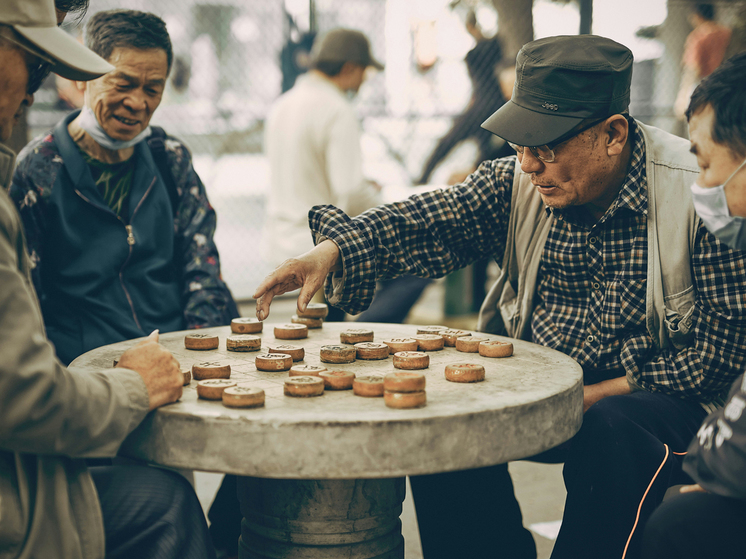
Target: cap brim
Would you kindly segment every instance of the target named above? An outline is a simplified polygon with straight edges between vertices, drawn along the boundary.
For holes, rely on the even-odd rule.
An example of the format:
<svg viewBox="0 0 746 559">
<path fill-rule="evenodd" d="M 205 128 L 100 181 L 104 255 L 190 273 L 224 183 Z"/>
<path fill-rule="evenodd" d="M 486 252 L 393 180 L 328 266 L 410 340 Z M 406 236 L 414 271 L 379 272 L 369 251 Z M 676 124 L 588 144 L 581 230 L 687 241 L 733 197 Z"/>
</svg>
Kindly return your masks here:
<svg viewBox="0 0 746 559">
<path fill-rule="evenodd" d="M 372 57 L 368 65 L 375 68 L 380 71 L 384 71 L 384 65 Z"/>
<path fill-rule="evenodd" d="M 53 61 L 52 72 L 70 80 L 85 81 L 94 79 L 113 70 L 115 68 L 105 60 L 81 44 L 63 30 L 56 27 L 27 27 L 15 25 L 12 27 L 21 35 L 42 51 Z"/>
<path fill-rule="evenodd" d="M 568 132 L 584 119 L 543 113 L 527 109 L 510 100 L 482 123 L 481 127 L 513 144 L 524 146 L 539 146 L 550 143 Z"/>
</svg>

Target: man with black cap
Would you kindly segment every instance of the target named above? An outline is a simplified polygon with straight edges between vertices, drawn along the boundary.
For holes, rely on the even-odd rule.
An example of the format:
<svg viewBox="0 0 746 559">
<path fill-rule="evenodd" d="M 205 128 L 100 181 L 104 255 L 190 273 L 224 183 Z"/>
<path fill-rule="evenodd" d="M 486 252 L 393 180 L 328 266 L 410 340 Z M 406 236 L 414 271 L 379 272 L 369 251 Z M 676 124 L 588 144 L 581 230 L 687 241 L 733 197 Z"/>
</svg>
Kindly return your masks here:
<svg viewBox="0 0 746 559">
<path fill-rule="evenodd" d="M 46 338 L 38 303 L 30 278 L 31 262 L 27 254 L 19 216 L 6 192 L 14 164 L 14 152 L 0 146 L 0 352 L 0 556 L 61 559 L 178 557 L 203 558 L 215 557 L 201 508 L 190 484 L 176 473 L 143 466 L 87 467 L 84 458 L 115 455 L 121 443 L 151 410 L 179 399 L 184 379 L 174 355 L 159 345 L 157 331 L 121 355 L 117 368 L 83 375 L 62 366 Z M 7 140 L 24 104 L 31 105 L 38 76 L 50 70 L 69 79 L 88 81 L 109 72 L 113 67 L 58 28 L 54 0 L 2 0 L 0 10 L 0 141 Z"/>
<path fill-rule="evenodd" d="M 552 558 L 638 557 L 641 526 L 670 485 L 688 482 L 681 469 L 681 456 L 706 414 L 723 404 L 728 388 L 745 366 L 746 259 L 717 240 L 695 216 L 688 189 L 699 171 L 686 141 L 636 121 L 627 114 L 633 57 L 628 48 L 605 38 L 589 35 L 546 38 L 526 44 L 518 54 L 513 97 L 483 125 L 512 144 L 518 156 L 485 162 L 460 186 L 411 198 L 352 219 L 331 206 L 313 208 L 308 218 L 318 246 L 281 266 L 258 287 L 257 316 L 266 319 L 273 296 L 302 286 L 297 306 L 302 309 L 331 272 L 326 291 L 331 303 L 356 313 L 369 303 L 376 274 L 441 276 L 490 254 L 501 264 L 501 274 L 482 307 L 478 330 L 529 340 L 556 349 L 576 359 L 584 369 L 584 422 L 577 436 L 541 458 L 565 461 L 564 478 L 568 492 L 563 521 Z M 520 514 L 505 465 L 481 469 L 411 478 L 426 557 L 533 557 L 533 542 L 519 524 Z"/>
</svg>

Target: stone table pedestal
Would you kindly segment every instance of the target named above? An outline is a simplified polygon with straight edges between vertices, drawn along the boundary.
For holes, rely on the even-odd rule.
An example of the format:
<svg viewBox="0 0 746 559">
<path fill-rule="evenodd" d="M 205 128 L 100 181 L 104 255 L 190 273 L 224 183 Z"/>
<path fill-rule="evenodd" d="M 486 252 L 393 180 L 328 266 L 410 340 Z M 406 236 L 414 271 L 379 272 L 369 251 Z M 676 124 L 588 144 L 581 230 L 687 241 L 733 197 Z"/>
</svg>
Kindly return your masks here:
<svg viewBox="0 0 746 559">
<path fill-rule="evenodd" d="M 281 480 L 241 477 L 238 482 L 238 495 L 244 517 L 238 555 L 242 559 L 268 559 L 272 558 L 307 559 L 404 559 L 404 546 L 399 518 L 405 493 L 405 478 L 356 480 Z"/>
</svg>

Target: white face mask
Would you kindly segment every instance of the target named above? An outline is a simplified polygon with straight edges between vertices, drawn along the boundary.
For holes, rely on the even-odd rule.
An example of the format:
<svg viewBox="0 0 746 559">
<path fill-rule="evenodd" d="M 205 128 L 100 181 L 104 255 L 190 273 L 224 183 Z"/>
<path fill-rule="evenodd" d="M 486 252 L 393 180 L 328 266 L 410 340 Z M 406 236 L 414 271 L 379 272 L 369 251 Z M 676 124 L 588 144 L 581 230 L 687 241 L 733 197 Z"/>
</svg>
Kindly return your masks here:
<svg viewBox="0 0 746 559">
<path fill-rule="evenodd" d="M 746 219 L 738 216 L 731 216 L 728 207 L 727 200 L 724 189 L 726 185 L 746 164 L 745 159 L 723 184 L 710 188 L 701 187 L 695 183 L 690 186 L 692 194 L 694 207 L 707 229 L 730 248 L 736 250 L 746 250 Z"/>
<path fill-rule="evenodd" d="M 150 125 L 134 138 L 128 141 L 118 140 L 110 137 L 99 123 L 93 112 L 88 106 L 84 106 L 80 114 L 78 122 L 81 128 L 89 134 L 100 146 L 113 151 L 117 151 L 131 147 L 150 136 L 152 132 Z"/>
</svg>

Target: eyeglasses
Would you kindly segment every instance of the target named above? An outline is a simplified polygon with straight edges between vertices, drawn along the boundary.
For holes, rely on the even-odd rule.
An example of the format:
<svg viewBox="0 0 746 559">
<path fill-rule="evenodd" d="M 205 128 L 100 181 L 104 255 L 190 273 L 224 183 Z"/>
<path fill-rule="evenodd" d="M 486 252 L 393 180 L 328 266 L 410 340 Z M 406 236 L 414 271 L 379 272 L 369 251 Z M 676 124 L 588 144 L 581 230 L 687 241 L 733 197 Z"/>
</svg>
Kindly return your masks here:
<svg viewBox="0 0 746 559">
<path fill-rule="evenodd" d="M 0 36 L 6 40 L 17 45 L 34 56 L 33 60 L 27 63 L 28 78 L 27 89 L 27 94 L 34 94 L 39 88 L 44 80 L 50 73 L 54 62 L 49 56 L 33 46 L 27 41 L 23 41 L 16 37 L 15 33 L 9 29 L 0 29 Z"/>
<path fill-rule="evenodd" d="M 522 146 L 508 142 L 509 145 L 519 154 L 523 154 L 526 147 L 530 150 L 534 157 L 546 163 L 553 163 L 556 157 L 554 151 L 559 145 L 567 141 L 602 122 L 609 117 L 605 117 L 587 124 L 579 129 L 574 129 L 565 134 L 551 143 L 539 146 Z"/>
</svg>

